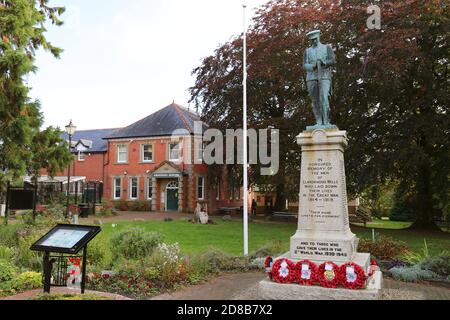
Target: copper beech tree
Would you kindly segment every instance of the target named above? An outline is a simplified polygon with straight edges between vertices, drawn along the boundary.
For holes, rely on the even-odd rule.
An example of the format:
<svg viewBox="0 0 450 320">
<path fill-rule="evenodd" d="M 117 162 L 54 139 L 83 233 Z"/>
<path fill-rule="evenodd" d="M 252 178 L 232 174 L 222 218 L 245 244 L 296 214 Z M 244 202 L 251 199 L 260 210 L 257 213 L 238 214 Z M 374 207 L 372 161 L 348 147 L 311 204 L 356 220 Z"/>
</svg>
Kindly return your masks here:
<svg viewBox="0 0 450 320">
<path fill-rule="evenodd" d="M 367 28 L 371 17 L 367 10 L 370 2 L 359 0 L 273 0 L 258 9 L 248 34 L 248 98 L 250 127 L 263 128 L 270 126 L 280 129 L 280 172 L 271 178 L 258 176 L 259 169 L 251 168 L 251 183 L 272 185 L 277 193 L 276 209 L 282 209 L 286 198 L 295 198 L 298 193 L 300 153 L 294 137 L 314 122 L 310 109 L 302 66 L 304 49 L 308 46 L 306 33 L 313 29 L 321 28 L 324 42 L 333 44 L 337 61 L 331 105 L 331 121 L 348 132 L 350 143 L 345 156 L 349 193 L 354 196 L 366 189 L 390 179 L 406 183 L 405 200 L 413 204 L 417 218 L 414 227 L 436 228 L 432 218 L 449 214 L 449 193 L 450 153 L 449 137 L 450 120 L 448 115 L 449 97 L 449 2 L 444 0 L 396 0 L 374 1 L 380 8 L 381 28 Z M 197 68 L 192 72 L 196 77 L 195 85 L 190 89 L 193 100 L 202 111 L 203 118 L 212 126 L 222 129 L 242 127 L 242 35 L 222 45 Z M 216 166 L 215 171 L 218 177 L 222 169 Z M 240 177 L 240 168 L 236 167 L 237 175 L 228 175 Z M 240 184 L 240 178 L 235 179 L 235 183 Z"/>
</svg>

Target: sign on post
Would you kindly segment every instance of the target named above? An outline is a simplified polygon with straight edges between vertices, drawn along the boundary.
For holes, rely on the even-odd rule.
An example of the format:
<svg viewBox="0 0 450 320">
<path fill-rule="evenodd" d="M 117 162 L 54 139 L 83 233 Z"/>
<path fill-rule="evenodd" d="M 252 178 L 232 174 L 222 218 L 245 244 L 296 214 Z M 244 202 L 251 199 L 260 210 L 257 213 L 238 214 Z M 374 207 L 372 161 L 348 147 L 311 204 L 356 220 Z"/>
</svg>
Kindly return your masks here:
<svg viewBox="0 0 450 320">
<path fill-rule="evenodd" d="M 50 293 L 53 265 L 56 261 L 58 264 L 58 274 L 54 277 L 54 281 L 58 281 L 56 285 L 60 286 L 64 285 L 65 274 L 59 274 L 65 272 L 66 261 L 71 259 L 83 249 L 82 266 L 81 293 L 83 294 L 85 290 L 86 276 L 87 250 L 87 245 L 102 229 L 98 226 L 88 226 L 64 224 L 58 224 L 46 234 L 32 245 L 30 250 L 44 252 L 43 262 L 44 270 L 44 293 Z M 58 256 L 51 256 L 52 252 L 60 255 Z M 65 257 L 64 254 L 69 255 L 73 257 Z"/>
</svg>

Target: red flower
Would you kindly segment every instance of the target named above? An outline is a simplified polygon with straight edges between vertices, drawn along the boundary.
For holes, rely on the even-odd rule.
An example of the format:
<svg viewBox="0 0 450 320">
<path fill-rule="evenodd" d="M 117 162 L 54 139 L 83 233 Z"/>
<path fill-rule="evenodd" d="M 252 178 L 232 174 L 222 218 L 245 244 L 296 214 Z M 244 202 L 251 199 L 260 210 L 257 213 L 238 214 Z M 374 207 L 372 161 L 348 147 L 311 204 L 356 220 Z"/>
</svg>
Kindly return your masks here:
<svg viewBox="0 0 450 320">
<path fill-rule="evenodd" d="M 304 260 L 299 262 L 296 264 L 296 280 L 300 285 L 304 285 L 311 286 L 318 282 L 318 268 L 316 264 L 308 260 Z M 303 270 L 303 268 L 304 264 L 305 265 L 309 266 L 307 270 Z"/>
<path fill-rule="evenodd" d="M 292 283 L 295 281 L 296 277 L 296 270 L 295 265 L 291 260 L 282 258 L 276 261 L 273 265 L 271 274 L 274 281 L 278 283 Z"/>
<path fill-rule="evenodd" d="M 377 261 L 375 259 L 371 259 L 371 265 L 374 266 L 378 266 Z"/>
<path fill-rule="evenodd" d="M 322 264 L 321 264 L 318 269 L 318 279 L 322 287 L 329 288 L 336 288 L 339 286 L 340 280 L 340 271 L 339 266 L 332 262 L 326 262 Z"/>
<path fill-rule="evenodd" d="M 108 274 L 103 274 L 102 278 L 103 276 L 103 279 L 107 280 L 105 279 L 110 279 L 110 275 Z"/>
<path fill-rule="evenodd" d="M 341 283 L 344 288 L 350 289 L 354 290 L 363 289 L 366 287 L 366 281 L 367 279 L 364 270 L 358 265 L 352 262 L 350 262 L 345 264 L 340 267 L 340 273 Z M 347 267 L 353 267 L 354 271 L 351 280 L 347 274 Z"/>
</svg>

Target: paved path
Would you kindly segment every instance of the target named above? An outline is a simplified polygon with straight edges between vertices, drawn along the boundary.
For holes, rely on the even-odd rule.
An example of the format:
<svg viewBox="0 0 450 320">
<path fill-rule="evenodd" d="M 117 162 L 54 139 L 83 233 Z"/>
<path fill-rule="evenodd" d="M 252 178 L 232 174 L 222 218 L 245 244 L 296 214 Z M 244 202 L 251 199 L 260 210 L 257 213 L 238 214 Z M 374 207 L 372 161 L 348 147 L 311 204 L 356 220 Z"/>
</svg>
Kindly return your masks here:
<svg viewBox="0 0 450 320">
<path fill-rule="evenodd" d="M 228 274 L 217 277 L 206 283 L 186 288 L 170 294 L 164 294 L 153 298 L 152 300 L 258 300 L 257 286 L 259 281 L 265 279 L 265 275 L 259 271 L 252 273 L 244 273 Z M 384 288 L 382 292 L 382 300 L 450 300 L 450 289 L 440 286 L 410 283 L 401 282 L 388 279 L 384 279 Z"/>
<path fill-rule="evenodd" d="M 230 273 L 218 276 L 205 283 L 185 288 L 172 293 L 162 294 L 149 300 L 258 300 L 257 288 L 259 281 L 265 279 L 265 275 L 261 272 L 251 272 L 249 273 Z M 384 279 L 384 288 L 382 294 L 382 300 L 450 300 L 450 289 L 442 286 L 400 282 L 389 279 Z M 30 291 L 13 296 L 1 299 L 0 300 L 27 300 L 35 297 L 43 291 L 39 289 Z M 131 300 L 127 298 L 119 295 L 89 291 L 85 292 L 111 298 L 115 300 Z M 52 288 L 53 293 L 77 293 L 80 292 L 65 288 Z"/>
<path fill-rule="evenodd" d="M 152 298 L 151 300 L 231 300 L 235 295 L 240 294 L 242 290 L 246 290 L 265 278 L 265 275 L 261 272 L 254 272 L 252 273 L 230 273 L 216 277 L 206 283 L 182 289 L 170 294 L 165 294 Z"/>
</svg>

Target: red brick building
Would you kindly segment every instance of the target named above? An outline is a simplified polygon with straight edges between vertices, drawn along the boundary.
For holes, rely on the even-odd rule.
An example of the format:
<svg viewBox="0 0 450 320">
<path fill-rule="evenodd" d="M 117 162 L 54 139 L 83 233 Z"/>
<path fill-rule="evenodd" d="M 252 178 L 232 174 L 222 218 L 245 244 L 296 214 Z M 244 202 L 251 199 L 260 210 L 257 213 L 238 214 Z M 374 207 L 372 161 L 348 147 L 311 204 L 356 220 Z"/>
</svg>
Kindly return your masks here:
<svg viewBox="0 0 450 320">
<path fill-rule="evenodd" d="M 155 211 L 182 211 L 193 212 L 198 202 L 203 202 L 207 200 L 207 165 L 194 163 L 195 152 L 201 152 L 202 148 L 194 136 L 194 122 L 200 120 L 198 115 L 174 103 L 125 128 L 115 129 L 77 131 L 73 137 L 73 147 L 76 152 L 76 159 L 71 166 L 71 176 L 86 177 L 86 181 L 99 181 L 104 183 L 104 199 L 115 201 L 148 201 L 151 205 L 151 209 Z M 67 171 L 58 175 L 67 175 Z M 62 137 L 68 139 L 67 135 Z"/>
<path fill-rule="evenodd" d="M 207 203 L 210 214 L 220 207 L 242 208 L 243 192 L 242 188 L 227 188 L 227 173 L 224 171 L 220 183 L 208 181 L 208 166 L 201 163 L 203 150 L 201 137 L 194 135 L 194 123 L 201 120 L 198 115 L 174 103 L 124 128 L 77 131 L 72 138 L 72 147 L 76 156 L 71 168 L 71 177 L 85 177 L 87 182 L 103 182 L 103 199 L 107 201 L 145 201 L 152 211 L 168 211 L 193 212 L 198 203 Z M 275 202 L 275 193 L 260 193 L 257 188 L 249 192 L 248 203 L 249 211 L 253 198 L 257 202 L 259 214 L 268 213 Z M 57 176 L 67 176 L 67 170 Z M 67 134 L 62 137 L 68 141 Z M 72 192 L 76 188 L 71 186 Z"/>
</svg>

